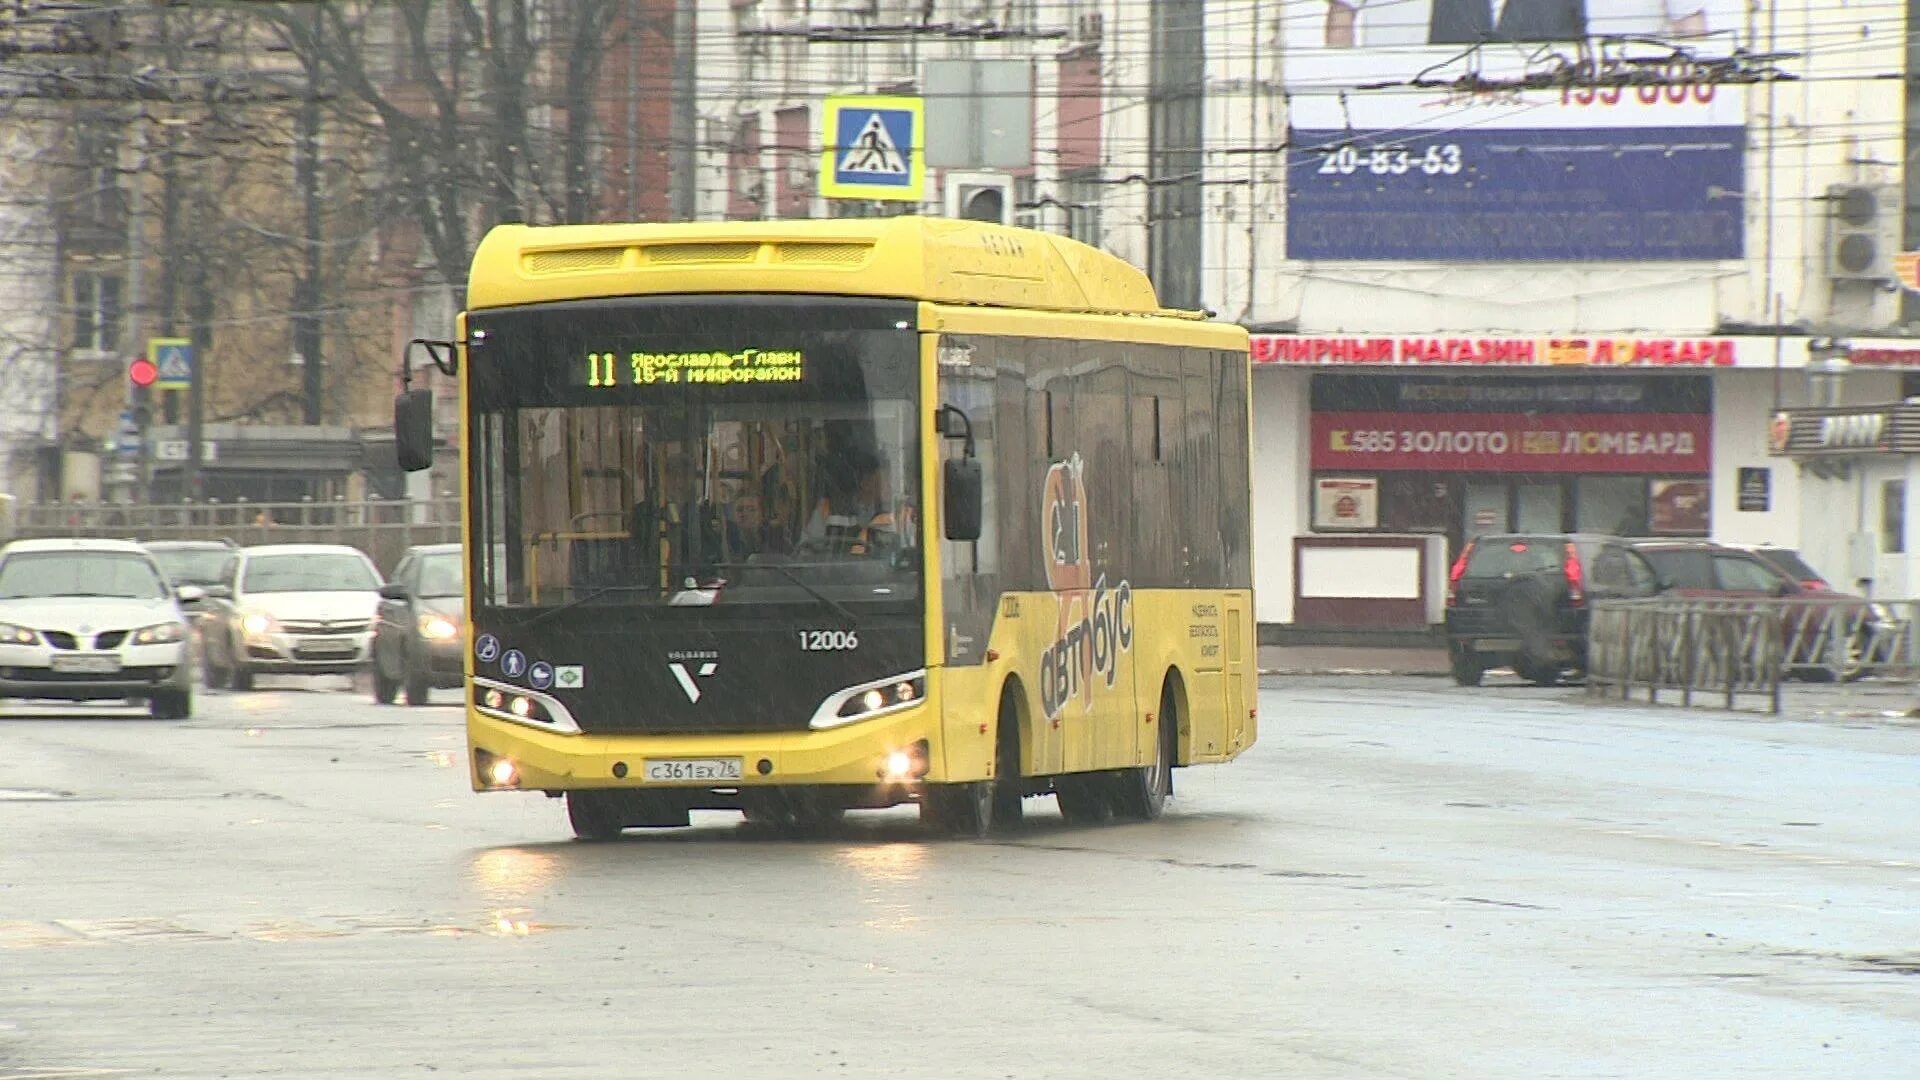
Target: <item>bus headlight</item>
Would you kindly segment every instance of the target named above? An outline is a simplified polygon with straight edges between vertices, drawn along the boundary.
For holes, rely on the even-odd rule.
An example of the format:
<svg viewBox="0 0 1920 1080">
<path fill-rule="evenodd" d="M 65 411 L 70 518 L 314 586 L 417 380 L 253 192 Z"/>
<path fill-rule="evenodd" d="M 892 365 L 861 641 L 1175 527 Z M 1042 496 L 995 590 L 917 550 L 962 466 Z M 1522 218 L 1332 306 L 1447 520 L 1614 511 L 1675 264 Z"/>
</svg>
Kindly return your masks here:
<svg viewBox="0 0 1920 1080">
<path fill-rule="evenodd" d="M 833 696 L 823 703 L 810 725 L 815 730 L 825 729 L 897 711 L 920 702 L 926 696 L 926 678 L 923 671 L 853 687 Z"/>
<path fill-rule="evenodd" d="M 434 614 L 421 615 L 418 621 L 418 628 L 420 635 L 430 641 L 448 641 L 457 637 L 460 632 L 458 625 L 444 615 Z"/>
</svg>

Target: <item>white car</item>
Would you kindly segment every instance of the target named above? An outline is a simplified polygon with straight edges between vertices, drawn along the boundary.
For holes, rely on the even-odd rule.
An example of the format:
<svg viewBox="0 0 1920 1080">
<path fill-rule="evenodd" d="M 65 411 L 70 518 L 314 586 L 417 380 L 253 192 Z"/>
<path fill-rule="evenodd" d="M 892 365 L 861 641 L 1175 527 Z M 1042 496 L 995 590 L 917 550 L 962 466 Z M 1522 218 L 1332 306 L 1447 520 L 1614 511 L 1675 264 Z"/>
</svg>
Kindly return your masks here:
<svg viewBox="0 0 1920 1080">
<path fill-rule="evenodd" d="M 0 551 L 0 697 L 73 701 L 146 700 L 155 719 L 184 719 L 190 716 L 192 681 L 188 623 L 180 603 L 199 599 L 201 590 L 187 585 L 175 591 L 150 555 L 134 542 L 99 539 L 42 539 L 15 541 Z"/>
<path fill-rule="evenodd" d="M 227 565 L 221 584 L 209 587 L 202 628 L 206 682 L 209 687 L 225 685 L 237 690 L 252 689 L 255 674 L 352 674 L 367 664 L 383 579 L 371 559 L 353 546 L 320 544 L 286 544 L 248 547 L 237 551 Z"/>
</svg>

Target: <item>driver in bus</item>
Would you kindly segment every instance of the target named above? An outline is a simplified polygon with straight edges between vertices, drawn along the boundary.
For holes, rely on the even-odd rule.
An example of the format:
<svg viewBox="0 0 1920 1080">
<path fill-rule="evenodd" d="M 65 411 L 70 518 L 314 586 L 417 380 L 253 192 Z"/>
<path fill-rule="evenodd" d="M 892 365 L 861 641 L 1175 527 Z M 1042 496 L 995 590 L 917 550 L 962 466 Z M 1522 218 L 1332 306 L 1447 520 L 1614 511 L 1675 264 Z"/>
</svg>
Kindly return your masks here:
<svg viewBox="0 0 1920 1080">
<path fill-rule="evenodd" d="M 866 555 L 877 546 L 888 546 L 895 541 L 895 516 L 886 503 L 881 463 L 873 455 L 857 453 L 839 468 L 830 465 L 825 469 L 829 492 L 817 504 L 803 532 L 803 541 L 809 546 L 843 554 Z"/>
</svg>

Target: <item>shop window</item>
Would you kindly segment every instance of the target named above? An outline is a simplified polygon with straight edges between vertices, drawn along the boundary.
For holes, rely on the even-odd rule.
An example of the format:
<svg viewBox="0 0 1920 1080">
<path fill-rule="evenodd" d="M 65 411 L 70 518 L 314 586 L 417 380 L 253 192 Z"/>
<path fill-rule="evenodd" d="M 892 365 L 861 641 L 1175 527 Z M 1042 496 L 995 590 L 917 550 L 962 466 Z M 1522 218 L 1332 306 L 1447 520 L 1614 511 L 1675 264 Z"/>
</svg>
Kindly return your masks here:
<svg viewBox="0 0 1920 1080">
<path fill-rule="evenodd" d="M 1584 476 L 1577 479 L 1575 503 L 1575 528 L 1580 532 L 1631 536 L 1645 535 L 1648 530 L 1648 488 L 1644 479 L 1637 476 Z"/>
<path fill-rule="evenodd" d="M 1882 484 L 1881 552 L 1892 554 L 1905 553 L 1904 537 L 1906 508 L 1905 480 L 1887 480 Z"/>
</svg>

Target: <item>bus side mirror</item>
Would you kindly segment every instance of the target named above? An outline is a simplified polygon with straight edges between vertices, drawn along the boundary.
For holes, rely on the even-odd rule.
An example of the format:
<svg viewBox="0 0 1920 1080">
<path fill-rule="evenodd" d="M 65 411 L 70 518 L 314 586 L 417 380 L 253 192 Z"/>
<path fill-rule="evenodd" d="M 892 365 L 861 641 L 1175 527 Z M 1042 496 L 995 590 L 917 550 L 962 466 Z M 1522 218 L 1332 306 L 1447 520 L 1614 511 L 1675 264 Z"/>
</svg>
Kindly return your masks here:
<svg viewBox="0 0 1920 1080">
<path fill-rule="evenodd" d="M 943 510 L 944 534 L 948 540 L 975 541 L 981 536 L 983 511 L 983 474 L 979 460 L 972 458 L 949 458 L 943 462 Z"/>
<path fill-rule="evenodd" d="M 426 389 L 410 389 L 396 396 L 394 408 L 394 430 L 396 458 L 400 469 L 407 472 L 416 472 L 430 468 L 433 463 L 433 402 L 431 392 Z"/>
</svg>

